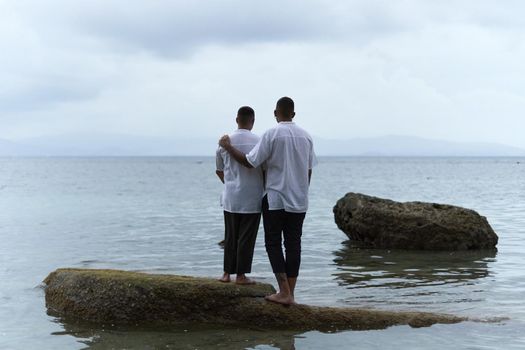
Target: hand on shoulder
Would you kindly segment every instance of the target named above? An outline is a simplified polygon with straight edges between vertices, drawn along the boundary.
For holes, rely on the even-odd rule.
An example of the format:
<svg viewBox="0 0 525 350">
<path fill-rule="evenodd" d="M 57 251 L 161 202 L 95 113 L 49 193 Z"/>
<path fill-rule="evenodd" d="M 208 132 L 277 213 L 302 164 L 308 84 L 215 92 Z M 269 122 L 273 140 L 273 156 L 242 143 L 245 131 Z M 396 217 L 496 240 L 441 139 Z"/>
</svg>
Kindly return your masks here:
<svg viewBox="0 0 525 350">
<path fill-rule="evenodd" d="M 219 140 L 219 145 L 224 148 L 227 148 L 231 143 L 229 136 L 229 135 L 225 134 L 227 135 L 223 135 Z"/>
</svg>

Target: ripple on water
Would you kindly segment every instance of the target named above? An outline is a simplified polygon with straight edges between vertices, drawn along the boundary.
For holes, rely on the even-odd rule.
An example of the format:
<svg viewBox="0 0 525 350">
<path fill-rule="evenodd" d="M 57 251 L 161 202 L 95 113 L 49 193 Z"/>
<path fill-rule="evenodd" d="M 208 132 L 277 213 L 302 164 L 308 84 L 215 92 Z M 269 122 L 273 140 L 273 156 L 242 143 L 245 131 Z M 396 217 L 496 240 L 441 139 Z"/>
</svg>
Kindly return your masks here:
<svg viewBox="0 0 525 350">
<path fill-rule="evenodd" d="M 474 292 L 483 293 L 485 284 L 484 279 L 490 275 L 490 265 L 495 259 L 497 251 L 438 252 L 367 249 L 353 244 L 347 241 L 342 248 L 334 252 L 337 269 L 334 275 L 340 285 L 352 290 L 352 297 L 347 300 L 352 304 L 352 299 L 361 297 L 366 298 L 374 305 L 388 305 L 405 306 L 422 305 L 479 303 L 483 301 L 482 296 L 477 298 L 464 297 Z"/>
<path fill-rule="evenodd" d="M 88 346 L 95 348 L 174 348 L 185 343 L 189 348 L 216 349 L 218 344 L 234 344 L 232 348 L 270 348 L 271 344 L 288 348 L 297 340 L 298 348 L 346 348 L 351 342 L 369 350 L 395 342 L 404 348 L 512 348 L 523 349 L 525 344 L 514 340 L 522 338 L 525 315 L 523 300 L 525 289 L 523 252 L 525 248 L 525 168 L 508 159 L 323 158 L 315 170 L 311 188 L 310 209 L 306 218 L 303 237 L 303 258 L 297 293 L 298 301 L 312 304 L 435 311 L 485 318 L 507 316 L 511 320 L 502 325 L 468 323 L 417 330 L 400 327 L 378 332 L 352 332 L 327 335 L 311 332 L 304 335 L 232 330 L 188 330 L 189 336 L 182 332 L 99 330 L 62 323 L 46 315 L 42 295 L 28 289 L 37 284 L 54 268 L 66 266 L 124 269 L 149 272 L 215 276 L 222 270 L 223 251 L 216 244 L 224 235 L 221 211 L 217 204 L 221 186 L 215 177 L 213 158 L 206 158 L 198 165 L 195 159 L 167 158 L 92 159 L 35 159 L 2 161 L 0 208 L 0 281 L 0 301 L 0 348 L 76 348 Z M 497 252 L 430 253 L 359 249 L 341 241 L 347 237 L 334 224 L 332 206 L 348 190 L 400 200 L 419 200 L 454 204 L 472 208 L 486 216 L 500 238 Z M 261 228 L 256 245 L 252 277 L 275 284 L 266 255 Z M 71 335 L 51 336 L 52 332 Z M 18 339 L 27 341 L 22 347 Z"/>
</svg>

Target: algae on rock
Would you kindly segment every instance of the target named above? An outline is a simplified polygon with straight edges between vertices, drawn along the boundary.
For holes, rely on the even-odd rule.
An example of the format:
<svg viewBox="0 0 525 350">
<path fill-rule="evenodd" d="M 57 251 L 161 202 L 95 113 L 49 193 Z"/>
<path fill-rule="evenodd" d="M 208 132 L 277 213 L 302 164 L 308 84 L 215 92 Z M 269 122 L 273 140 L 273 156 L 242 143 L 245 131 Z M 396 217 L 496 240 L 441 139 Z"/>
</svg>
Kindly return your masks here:
<svg viewBox="0 0 525 350">
<path fill-rule="evenodd" d="M 464 318 L 447 315 L 419 312 L 398 312 L 348 308 L 322 307 L 303 305 L 294 305 L 286 307 L 265 301 L 263 296 L 276 292 L 270 284 L 259 283 L 249 286 L 241 286 L 231 283 L 222 283 L 213 279 L 182 276 L 151 274 L 114 270 L 74 269 L 57 269 L 44 280 L 45 286 L 46 305 L 52 313 L 97 323 L 121 325 L 172 325 L 192 323 L 222 325 L 268 329 L 310 330 L 333 331 L 348 329 L 360 330 L 381 329 L 395 325 L 409 325 L 413 327 L 421 327 L 439 323 L 447 324 L 461 322 Z"/>
</svg>

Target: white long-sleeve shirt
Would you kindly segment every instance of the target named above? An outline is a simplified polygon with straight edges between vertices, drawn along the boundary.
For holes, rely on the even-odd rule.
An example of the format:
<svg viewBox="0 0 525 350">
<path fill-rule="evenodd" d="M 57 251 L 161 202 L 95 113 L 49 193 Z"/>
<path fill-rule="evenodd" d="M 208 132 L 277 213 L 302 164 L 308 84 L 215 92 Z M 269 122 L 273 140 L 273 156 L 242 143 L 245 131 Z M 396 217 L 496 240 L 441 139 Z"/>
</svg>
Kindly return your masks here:
<svg viewBox="0 0 525 350">
<path fill-rule="evenodd" d="M 221 198 L 221 204 L 224 211 L 235 213 L 260 213 L 264 187 L 263 176 L 261 166 L 254 167 L 253 169 L 246 168 L 229 155 L 229 153 L 220 146 L 216 153 L 216 169 L 224 172 L 224 189 Z M 258 142 L 260 138 L 247 129 L 237 129 L 230 135 L 231 144 L 240 151 L 244 153 L 249 153 Z"/>
</svg>

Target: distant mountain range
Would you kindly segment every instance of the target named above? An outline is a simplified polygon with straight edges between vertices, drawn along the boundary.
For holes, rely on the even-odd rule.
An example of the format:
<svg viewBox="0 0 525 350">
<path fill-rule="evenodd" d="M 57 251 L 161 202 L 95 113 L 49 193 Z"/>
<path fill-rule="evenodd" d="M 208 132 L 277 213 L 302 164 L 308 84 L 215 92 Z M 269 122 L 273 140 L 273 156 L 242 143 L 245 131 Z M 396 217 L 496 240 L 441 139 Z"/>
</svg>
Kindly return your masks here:
<svg viewBox="0 0 525 350">
<path fill-rule="evenodd" d="M 217 139 L 174 139 L 108 134 L 98 134 L 96 135 L 76 135 L 30 139 L 17 142 L 5 140 L 0 140 L 0 156 L 189 156 L 193 155 L 197 156 L 214 155 L 217 143 Z M 316 153 L 322 156 L 525 156 L 525 149 L 493 143 L 454 142 L 421 138 L 410 136 L 392 136 L 387 136 L 371 138 L 356 138 L 344 140 L 332 140 L 314 137 Z"/>
<path fill-rule="evenodd" d="M 356 138 L 345 140 L 336 140 L 316 139 L 316 146 L 320 154 L 333 155 L 384 156 L 525 156 L 525 149 L 494 143 L 472 142 L 455 142 L 431 139 L 409 136 L 402 136 L 390 135 L 381 137 L 369 138 Z"/>
</svg>

